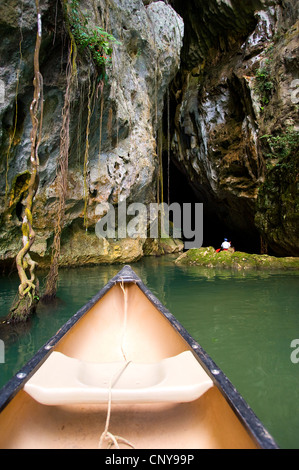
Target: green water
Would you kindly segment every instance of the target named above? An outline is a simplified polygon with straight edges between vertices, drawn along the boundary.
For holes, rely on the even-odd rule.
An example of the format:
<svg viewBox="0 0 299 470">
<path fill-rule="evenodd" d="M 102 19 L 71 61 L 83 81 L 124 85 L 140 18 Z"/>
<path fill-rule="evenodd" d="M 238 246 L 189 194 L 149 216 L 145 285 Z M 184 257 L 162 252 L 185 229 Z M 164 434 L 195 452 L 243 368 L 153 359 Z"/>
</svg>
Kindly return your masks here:
<svg viewBox="0 0 299 470">
<path fill-rule="evenodd" d="M 290 357 L 292 350 L 290 346 L 292 340 L 299 337 L 299 273 L 258 272 L 242 273 L 221 270 L 174 266 L 172 256 L 161 258 L 146 258 L 132 266 L 138 275 L 212 357 L 218 366 L 223 370 L 263 423 L 281 448 L 299 449 L 299 364 L 293 364 Z M 60 301 L 51 311 L 43 306 L 26 327 L 0 328 L 0 337 L 5 343 L 5 363 L 0 364 L 0 386 L 4 385 L 45 342 L 122 267 L 113 265 L 60 271 L 59 295 Z M 0 278 L 0 317 L 5 316 L 17 290 L 18 280 L 16 276 Z"/>
</svg>

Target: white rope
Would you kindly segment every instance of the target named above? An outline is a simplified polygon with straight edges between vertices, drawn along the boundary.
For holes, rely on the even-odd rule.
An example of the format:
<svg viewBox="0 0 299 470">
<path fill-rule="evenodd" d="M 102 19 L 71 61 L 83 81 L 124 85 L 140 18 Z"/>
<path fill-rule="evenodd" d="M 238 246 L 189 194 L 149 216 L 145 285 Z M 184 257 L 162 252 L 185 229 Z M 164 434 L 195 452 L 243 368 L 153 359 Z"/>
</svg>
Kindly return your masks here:
<svg viewBox="0 0 299 470">
<path fill-rule="evenodd" d="M 115 436 L 108 431 L 110 423 L 111 412 L 112 398 L 112 389 L 115 384 L 119 378 L 131 361 L 127 361 L 115 375 L 111 378 L 109 387 L 108 406 L 106 421 L 105 428 L 100 438 L 98 447 L 103 448 L 104 440 L 112 441 L 112 445 L 110 442 L 109 449 L 113 445 L 119 449 L 118 443 L 123 443 L 133 448 L 135 447 L 127 440 L 119 436 Z"/>
<path fill-rule="evenodd" d="M 134 445 L 124 438 L 120 436 L 113 435 L 109 430 L 110 420 L 111 415 L 112 395 L 112 389 L 115 384 L 118 380 L 131 361 L 127 360 L 124 349 L 124 343 L 127 324 L 127 293 L 122 279 L 120 286 L 124 294 L 124 321 L 122 337 L 121 345 L 121 349 L 125 363 L 117 373 L 112 376 L 109 386 L 108 406 L 106 420 L 105 428 L 101 436 L 99 441 L 98 448 L 103 448 L 104 442 L 108 440 L 108 448 L 110 448 L 114 445 L 119 450 L 119 443 L 125 444 L 134 449 Z"/>
<path fill-rule="evenodd" d="M 126 355 L 124 351 L 125 333 L 126 333 L 127 323 L 127 294 L 126 290 L 124 286 L 123 279 L 120 285 L 124 295 L 124 320 L 122 337 L 121 346 L 121 350 L 125 361 L 127 361 Z"/>
</svg>

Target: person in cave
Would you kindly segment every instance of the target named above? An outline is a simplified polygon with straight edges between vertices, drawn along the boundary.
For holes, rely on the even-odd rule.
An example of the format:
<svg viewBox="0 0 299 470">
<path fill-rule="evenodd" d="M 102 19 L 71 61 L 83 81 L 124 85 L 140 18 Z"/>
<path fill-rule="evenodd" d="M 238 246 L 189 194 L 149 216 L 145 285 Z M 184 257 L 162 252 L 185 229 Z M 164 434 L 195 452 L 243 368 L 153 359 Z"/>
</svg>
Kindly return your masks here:
<svg viewBox="0 0 299 470">
<path fill-rule="evenodd" d="M 228 251 L 231 246 L 231 242 L 229 242 L 227 238 L 224 238 L 224 241 L 222 242 L 221 247 L 216 250 L 216 252 L 224 251 Z"/>
</svg>

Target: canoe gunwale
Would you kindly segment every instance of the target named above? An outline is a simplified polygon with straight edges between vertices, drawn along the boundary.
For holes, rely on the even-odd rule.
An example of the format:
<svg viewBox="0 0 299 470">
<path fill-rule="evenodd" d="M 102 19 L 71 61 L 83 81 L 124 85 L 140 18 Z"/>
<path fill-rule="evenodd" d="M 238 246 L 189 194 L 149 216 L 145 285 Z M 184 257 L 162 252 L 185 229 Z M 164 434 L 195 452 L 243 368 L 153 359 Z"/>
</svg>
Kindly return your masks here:
<svg viewBox="0 0 299 470">
<path fill-rule="evenodd" d="M 223 372 L 201 346 L 193 338 L 174 316 L 156 297 L 135 273 L 129 265 L 126 265 L 91 299 L 68 320 L 36 353 L 3 387 L 0 391 L 0 414 L 35 372 L 49 356 L 53 349 L 59 342 L 82 317 L 114 286 L 119 283 L 129 284 L 134 283 L 138 286 L 148 299 L 171 324 L 174 329 L 178 332 L 190 347 L 204 369 L 213 381 L 236 415 L 252 437 L 258 446 L 263 449 L 277 449 L 279 448 L 271 436 L 246 402 Z"/>
<path fill-rule="evenodd" d="M 204 369 L 213 381 L 234 412 L 250 434 L 258 446 L 264 449 L 279 449 L 275 441 L 252 410 L 221 369 L 215 363 L 205 350 L 194 339 L 167 308 L 166 308 L 141 281 L 138 286 L 161 313 L 169 320 L 172 325 L 184 339 L 192 349 Z"/>
<path fill-rule="evenodd" d="M 118 274 L 109 280 L 107 284 L 69 319 L 34 355 L 0 390 L 0 414 L 19 391 L 23 388 L 25 384 L 35 372 L 38 367 L 40 367 L 50 354 L 52 350 L 58 343 L 81 318 L 117 283 L 133 283 L 140 284 L 142 282 L 129 265 L 126 265 Z"/>
</svg>

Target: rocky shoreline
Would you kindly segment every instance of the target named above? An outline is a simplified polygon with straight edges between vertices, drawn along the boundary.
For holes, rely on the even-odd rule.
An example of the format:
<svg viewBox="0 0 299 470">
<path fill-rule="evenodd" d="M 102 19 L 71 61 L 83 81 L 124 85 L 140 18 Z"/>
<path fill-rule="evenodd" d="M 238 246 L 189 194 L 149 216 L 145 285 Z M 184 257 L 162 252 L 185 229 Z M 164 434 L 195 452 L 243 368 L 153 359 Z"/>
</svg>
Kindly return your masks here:
<svg viewBox="0 0 299 470">
<path fill-rule="evenodd" d="M 290 270 L 299 270 L 299 257 L 283 257 L 279 258 L 274 256 L 254 254 L 236 251 L 235 252 L 225 251 L 217 253 L 213 247 L 202 247 L 201 249 L 193 248 L 180 255 L 175 261 L 175 265 L 186 266 L 192 266 L 192 265 L 215 268 L 221 268 L 241 270 L 253 269 L 262 270 L 273 269 Z"/>
<path fill-rule="evenodd" d="M 93 231 L 87 232 L 77 229 L 68 233 L 63 239 L 59 261 L 59 268 L 73 268 L 81 266 L 105 264 L 122 264 L 133 263 L 138 261 L 145 256 L 161 256 L 169 254 L 178 254 L 183 251 L 184 245 L 182 241 L 178 239 L 169 238 L 153 239 L 149 238 L 145 239 L 141 238 L 107 239 L 103 238 L 99 239 Z M 48 269 L 51 262 L 51 251 L 47 247 L 45 240 L 38 238 L 32 249 L 32 257 L 37 263 L 39 269 Z M 3 257 L 0 251 L 0 272 L 11 271 L 15 265 L 15 259 L 18 252 L 18 246 L 15 242 L 14 250 L 6 251 Z"/>
</svg>

